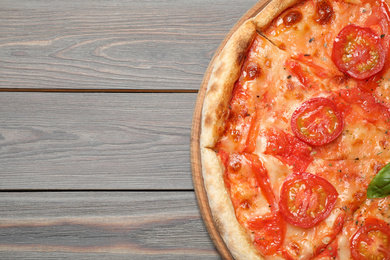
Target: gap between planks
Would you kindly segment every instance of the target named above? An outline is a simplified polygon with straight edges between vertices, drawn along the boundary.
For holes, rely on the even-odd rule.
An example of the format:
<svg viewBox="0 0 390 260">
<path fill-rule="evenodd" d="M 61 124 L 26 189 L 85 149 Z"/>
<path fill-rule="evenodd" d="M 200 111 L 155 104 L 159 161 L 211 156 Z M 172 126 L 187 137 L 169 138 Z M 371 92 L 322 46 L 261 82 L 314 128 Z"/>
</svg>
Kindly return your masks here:
<svg viewBox="0 0 390 260">
<path fill-rule="evenodd" d="M 193 90 L 183 89 L 127 89 L 60 89 L 62 88 L 57 89 L 35 88 L 0 88 L 0 92 L 38 92 L 45 93 L 43 92 L 54 93 L 198 93 L 198 90 L 194 89 Z"/>
<path fill-rule="evenodd" d="M 66 89 L 56 88 L 52 89 L 40 88 L 0 88 L 0 92 L 22 92 L 29 93 L 27 92 L 46 93 L 152 93 L 175 93 L 179 94 L 184 93 L 198 93 L 198 90 L 178 89 L 115 89 Z M 0 189 L 0 193 L 14 193 L 29 192 L 33 193 L 68 192 L 72 193 L 83 192 L 194 192 L 193 187 L 188 189 Z"/>
</svg>

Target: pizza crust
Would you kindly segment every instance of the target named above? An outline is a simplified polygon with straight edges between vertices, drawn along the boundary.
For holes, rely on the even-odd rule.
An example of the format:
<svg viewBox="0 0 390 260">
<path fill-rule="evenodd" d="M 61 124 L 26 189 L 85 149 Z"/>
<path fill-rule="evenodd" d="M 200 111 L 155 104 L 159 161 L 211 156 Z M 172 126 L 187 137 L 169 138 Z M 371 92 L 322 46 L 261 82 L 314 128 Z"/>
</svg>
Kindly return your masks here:
<svg viewBox="0 0 390 260">
<path fill-rule="evenodd" d="M 222 134 L 223 134 L 224 124 L 228 116 L 228 108 L 231 96 L 235 83 L 239 78 L 243 61 L 248 50 L 257 34 L 256 28 L 251 18 L 241 26 L 237 30 L 228 41 L 223 49 L 215 60 L 213 69 L 209 80 L 203 105 L 202 116 L 202 130 L 200 138 L 200 143 L 202 163 L 202 171 L 205 187 L 209 202 L 210 209 L 213 217 L 214 223 L 232 255 L 237 259 L 262 259 L 258 252 L 254 247 L 243 227 L 238 222 L 236 218 L 233 206 L 223 180 L 224 167 L 215 151 L 212 149 Z"/>
<path fill-rule="evenodd" d="M 224 123 L 228 116 L 228 106 L 235 83 L 239 77 L 242 64 L 246 53 L 258 32 L 266 28 L 273 20 L 276 17 L 286 9 L 300 2 L 302 0 L 275 0 L 270 3 L 258 14 L 241 25 L 228 41 L 220 53 L 216 58 L 214 64 L 208 83 L 202 111 L 202 130 L 200 138 L 200 143 L 201 147 L 214 147 L 216 142 L 222 134 L 224 127 Z"/>
<path fill-rule="evenodd" d="M 200 143 L 201 147 L 214 147 L 216 142 L 222 134 L 224 127 L 224 123 L 228 116 L 228 106 L 234 86 L 234 84 L 240 76 L 241 67 L 245 57 L 246 53 L 257 33 L 255 26 L 252 20 L 248 20 L 233 34 L 215 61 L 213 69 L 209 80 L 203 105 L 202 116 L 202 130 L 200 138 Z"/>
<path fill-rule="evenodd" d="M 281 1 L 275 1 L 280 4 L 270 4 L 264 16 L 263 11 L 254 18 L 248 20 L 242 25 L 237 30 L 228 41 L 220 53 L 215 59 L 213 68 L 209 79 L 203 104 L 201 126 L 200 144 L 202 163 L 202 173 L 211 211 L 215 225 L 233 257 L 238 260 L 240 259 L 259 260 L 263 259 L 251 240 L 246 231 L 237 220 L 233 206 L 229 195 L 226 189 L 223 176 L 224 172 L 224 168 L 217 154 L 213 149 L 224 131 L 224 123 L 229 115 L 228 108 L 235 82 L 239 79 L 241 68 L 247 52 L 258 33 L 256 24 L 267 24 L 271 23 L 275 15 L 281 13 L 284 9 L 286 5 Z M 276 7 L 283 8 L 283 10 L 269 10 Z M 298 1 L 287 1 L 291 5 Z"/>
<path fill-rule="evenodd" d="M 258 30 L 262 30 L 272 22 L 274 18 L 287 8 L 299 2 L 298 0 L 277 0 L 272 2 L 262 11 L 253 18 L 249 19 L 236 30 L 214 61 L 203 104 L 201 126 L 200 144 L 202 163 L 202 174 L 211 212 L 213 217 L 214 224 L 233 257 L 238 260 L 242 259 L 257 260 L 264 259 L 256 248 L 245 230 L 238 221 L 228 192 L 226 188 L 223 176 L 225 169 L 217 154 L 213 149 L 223 133 L 225 122 L 229 115 L 229 104 L 235 83 L 241 75 L 241 68 L 247 52 L 256 36 L 258 35 Z"/>
<path fill-rule="evenodd" d="M 253 18 L 253 20 L 255 24 L 257 29 L 261 31 L 265 30 L 275 18 L 285 10 L 290 7 L 300 2 L 302 2 L 302 0 L 275 0 L 270 3 L 258 14 Z"/>
<path fill-rule="evenodd" d="M 228 193 L 225 187 L 225 184 L 223 178 L 224 168 L 220 161 L 220 159 L 214 151 L 208 148 L 201 148 L 202 162 L 202 166 L 204 177 L 204 181 L 205 187 L 209 201 L 210 208 L 216 228 L 224 241 L 233 257 L 238 260 L 241 259 L 256 260 L 263 259 L 253 245 L 244 229 L 238 222 L 234 213 L 234 209 Z"/>
</svg>

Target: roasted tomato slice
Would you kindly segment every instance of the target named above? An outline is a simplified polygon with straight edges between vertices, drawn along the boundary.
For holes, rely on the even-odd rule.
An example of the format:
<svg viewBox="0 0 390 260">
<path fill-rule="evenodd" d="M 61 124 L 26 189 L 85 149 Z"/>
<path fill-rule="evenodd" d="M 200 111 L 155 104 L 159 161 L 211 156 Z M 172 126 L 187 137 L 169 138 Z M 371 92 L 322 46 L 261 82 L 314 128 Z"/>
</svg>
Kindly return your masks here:
<svg viewBox="0 0 390 260">
<path fill-rule="evenodd" d="M 265 134 L 267 139 L 266 147 L 264 153 L 274 156 L 283 162 L 293 167 L 293 171 L 305 171 L 308 166 L 313 160 L 311 156 L 312 149 L 309 145 L 293 135 L 285 132 L 279 129 L 273 128 L 268 128 Z"/>
<path fill-rule="evenodd" d="M 360 27 L 352 24 L 341 29 L 334 42 L 332 52 L 332 60 L 339 69 L 341 71 L 357 79 L 365 79 L 381 71 L 385 63 L 386 57 L 386 53 L 380 41 L 380 38 L 373 29 Z"/>
<path fill-rule="evenodd" d="M 283 243 L 285 237 L 286 227 L 285 221 L 284 221 L 279 212 L 274 212 L 269 215 L 255 218 L 248 221 L 248 225 L 249 229 L 253 232 L 254 236 L 254 244 L 257 249 L 265 255 L 272 255 L 277 253 Z"/>
<path fill-rule="evenodd" d="M 373 218 L 367 218 L 364 225 L 357 231 L 351 239 L 350 244 L 352 258 L 356 260 L 377 259 L 390 260 L 390 229 L 389 224 L 381 220 Z"/>
<path fill-rule="evenodd" d="M 296 226 L 307 228 L 311 227 L 322 221 L 324 219 L 329 215 L 335 204 L 338 196 L 336 189 L 327 180 L 312 174 L 304 172 L 299 173 L 294 173 L 288 176 L 282 185 L 279 205 L 281 213 L 288 222 Z"/>
<path fill-rule="evenodd" d="M 292 130 L 297 137 L 303 141 L 314 146 L 320 146 L 331 142 L 339 136 L 343 128 L 343 119 L 340 112 L 332 101 L 326 98 L 318 97 L 320 98 L 314 98 L 303 103 L 293 114 L 291 120 L 291 124 Z"/>
</svg>

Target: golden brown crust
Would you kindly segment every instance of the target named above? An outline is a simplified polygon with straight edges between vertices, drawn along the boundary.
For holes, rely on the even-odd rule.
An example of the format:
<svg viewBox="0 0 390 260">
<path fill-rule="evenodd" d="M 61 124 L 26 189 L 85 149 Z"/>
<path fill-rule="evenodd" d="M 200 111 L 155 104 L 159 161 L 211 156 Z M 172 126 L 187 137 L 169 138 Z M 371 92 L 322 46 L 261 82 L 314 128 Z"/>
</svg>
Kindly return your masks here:
<svg viewBox="0 0 390 260">
<path fill-rule="evenodd" d="M 255 26 L 252 20 L 248 20 L 233 34 L 215 61 L 213 69 L 208 84 L 203 106 L 202 117 L 202 131 L 200 139 L 201 147 L 213 147 L 218 139 L 222 134 L 224 123 L 228 115 L 228 107 L 234 84 L 239 77 L 241 68 L 245 55 L 257 33 Z"/>
<path fill-rule="evenodd" d="M 302 0 L 274 0 L 265 7 L 259 14 L 255 16 L 253 20 L 258 30 L 261 31 L 265 30 L 270 24 L 273 20 L 275 18 L 285 10 L 290 7 L 300 2 L 302 2 Z"/>
<path fill-rule="evenodd" d="M 203 106 L 202 117 L 202 129 L 200 141 L 203 177 L 211 211 L 215 225 L 229 249 L 232 255 L 237 259 L 262 259 L 250 240 L 247 235 L 246 232 L 238 222 L 235 215 L 234 209 L 224 183 L 223 176 L 224 170 L 219 158 L 213 148 L 216 142 L 223 133 L 224 123 L 228 115 L 228 109 L 229 103 L 234 86 L 240 75 L 242 64 L 246 54 L 257 34 L 256 28 L 252 20 L 248 20 L 236 31 L 228 41 L 214 62 L 214 66 L 209 80 Z"/>
<path fill-rule="evenodd" d="M 242 259 L 255 260 L 260 260 L 262 258 L 253 245 L 243 227 L 238 222 L 235 215 L 233 206 L 231 202 L 230 197 L 225 187 L 225 184 L 222 176 L 224 171 L 223 167 L 217 154 L 212 150 L 208 148 L 201 148 L 202 162 L 202 167 L 205 187 L 209 201 L 209 203 L 215 225 L 234 258 L 238 260 Z"/>
<path fill-rule="evenodd" d="M 202 170 L 206 192 L 208 197 L 210 208 L 215 225 L 234 258 L 238 260 L 243 259 L 258 260 L 263 258 L 255 248 L 250 238 L 243 227 L 238 223 L 235 212 L 223 179 L 224 167 L 213 148 L 223 133 L 225 120 L 228 118 L 228 108 L 234 85 L 240 75 L 243 62 L 246 54 L 257 34 L 257 30 L 264 28 L 271 23 L 274 18 L 284 10 L 298 2 L 297 0 L 277 0 L 268 5 L 263 11 L 254 18 L 247 21 L 241 26 L 237 30 L 228 41 L 214 62 L 214 66 L 209 80 L 203 105 L 200 142 L 202 163 Z"/>
</svg>

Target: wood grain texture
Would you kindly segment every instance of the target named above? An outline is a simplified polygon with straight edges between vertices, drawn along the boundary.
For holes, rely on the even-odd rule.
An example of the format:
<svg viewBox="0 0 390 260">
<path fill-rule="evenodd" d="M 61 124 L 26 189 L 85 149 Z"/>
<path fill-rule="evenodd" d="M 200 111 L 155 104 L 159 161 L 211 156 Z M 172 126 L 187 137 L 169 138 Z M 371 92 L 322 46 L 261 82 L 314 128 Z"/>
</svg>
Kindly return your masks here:
<svg viewBox="0 0 390 260">
<path fill-rule="evenodd" d="M 158 94 L 126 93 L 115 94 L 110 93 L 0 93 L 1 110 L 0 125 L 0 190 L 24 190 L 28 189 L 49 190 L 82 190 L 86 189 L 139 190 L 157 189 L 172 190 L 193 189 L 190 166 L 190 137 L 191 121 L 196 97 L 195 93 Z"/>
<path fill-rule="evenodd" d="M 199 89 L 202 78 L 213 54 L 229 30 L 236 22 L 256 1 L 252 0 L 239 1 L 225 0 L 206 1 L 174 0 L 164 1 L 124 0 L 102 1 L 97 0 L 83 1 L 73 0 L 69 1 L 35 0 L 30 1 L 14 0 L 0 0 L 0 87 L 5 88 L 116 89 Z"/>
<path fill-rule="evenodd" d="M 82 192 L 18 193 L 18 197 L 13 193 L 1 192 L 0 197 L 0 259 L 7 259 L 27 258 L 32 259 L 133 259 L 219 259 L 202 222 L 196 203 L 194 192 Z"/>
<path fill-rule="evenodd" d="M 110 1 L 46 0 L 0 0 L 0 207 L 0 259 L 220 259 L 205 229 L 196 203 L 190 169 L 190 128 L 196 96 L 204 74 L 214 53 L 231 28 L 257 0 L 234 1 L 230 0 L 114 0 Z M 111 93 L 96 93 L 103 90 Z M 142 93 L 127 93 L 135 90 Z"/>
</svg>

